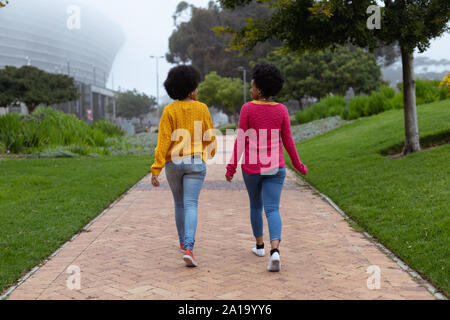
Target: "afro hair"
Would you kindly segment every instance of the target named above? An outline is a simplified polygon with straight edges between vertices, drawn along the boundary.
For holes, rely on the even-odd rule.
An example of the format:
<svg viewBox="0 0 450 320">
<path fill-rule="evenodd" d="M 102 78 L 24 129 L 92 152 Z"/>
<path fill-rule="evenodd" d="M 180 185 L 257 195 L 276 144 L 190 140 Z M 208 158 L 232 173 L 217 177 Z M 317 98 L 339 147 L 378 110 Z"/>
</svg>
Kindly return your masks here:
<svg viewBox="0 0 450 320">
<path fill-rule="evenodd" d="M 261 63 L 254 66 L 252 73 L 252 77 L 254 81 L 256 86 L 260 89 L 265 97 L 272 97 L 278 95 L 283 87 L 284 81 L 283 77 L 279 69 L 275 66 L 271 64 L 265 63 Z"/>
<path fill-rule="evenodd" d="M 177 100 L 182 100 L 188 97 L 190 93 L 194 91 L 198 86 L 200 82 L 201 78 L 200 73 L 192 66 L 181 65 L 171 69 L 168 74 L 167 78 L 164 83 L 164 86 L 168 94 L 172 99 Z"/>
</svg>

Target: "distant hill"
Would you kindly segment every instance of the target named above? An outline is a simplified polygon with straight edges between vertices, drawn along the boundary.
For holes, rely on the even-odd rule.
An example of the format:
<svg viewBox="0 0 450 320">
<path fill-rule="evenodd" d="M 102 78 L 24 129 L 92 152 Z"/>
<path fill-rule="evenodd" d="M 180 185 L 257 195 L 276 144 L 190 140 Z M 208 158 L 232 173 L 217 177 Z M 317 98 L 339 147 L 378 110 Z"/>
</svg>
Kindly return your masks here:
<svg viewBox="0 0 450 320">
<path fill-rule="evenodd" d="M 437 79 L 441 80 L 450 69 L 450 60 L 445 59 L 437 60 L 431 59 L 427 57 L 416 57 L 414 60 L 414 70 L 416 78 L 432 80 Z M 392 87 L 395 87 L 398 82 L 402 82 L 402 70 L 401 61 L 396 61 L 395 63 L 387 67 L 383 67 L 381 68 L 383 79 L 390 82 Z"/>
</svg>

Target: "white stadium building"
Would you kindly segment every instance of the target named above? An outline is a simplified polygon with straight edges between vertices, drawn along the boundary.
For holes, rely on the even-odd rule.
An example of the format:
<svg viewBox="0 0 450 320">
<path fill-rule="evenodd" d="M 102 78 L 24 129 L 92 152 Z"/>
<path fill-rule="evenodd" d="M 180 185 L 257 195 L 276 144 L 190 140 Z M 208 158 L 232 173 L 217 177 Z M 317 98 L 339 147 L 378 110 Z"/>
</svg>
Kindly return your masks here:
<svg viewBox="0 0 450 320">
<path fill-rule="evenodd" d="M 106 87 L 114 60 L 124 42 L 125 37 L 122 30 L 116 23 L 89 7 L 78 4 L 74 1 L 58 0 L 41 0 L 37 1 L 23 0 L 10 0 L 8 5 L 0 9 L 0 68 L 7 66 L 20 67 L 26 65 L 30 65 L 51 73 L 63 73 L 74 77 L 81 96 L 79 100 L 55 107 L 67 112 L 75 114 L 81 119 L 92 120 L 105 117 L 105 108 L 110 102 L 113 92 Z M 15 108 L 9 108 L 10 112 Z"/>
</svg>

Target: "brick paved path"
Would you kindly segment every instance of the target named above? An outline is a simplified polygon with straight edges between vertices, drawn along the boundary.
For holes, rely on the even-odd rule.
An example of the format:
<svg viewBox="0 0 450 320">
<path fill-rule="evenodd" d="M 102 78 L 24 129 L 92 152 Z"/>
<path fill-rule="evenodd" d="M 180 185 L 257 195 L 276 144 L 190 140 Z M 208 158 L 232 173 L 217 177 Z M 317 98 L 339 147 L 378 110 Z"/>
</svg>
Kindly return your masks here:
<svg viewBox="0 0 450 320">
<path fill-rule="evenodd" d="M 337 211 L 305 185 L 299 185 L 294 172 L 289 172 L 281 202 L 281 212 L 283 224 L 283 239 L 280 249 L 282 260 L 282 272 L 270 273 L 266 271 L 268 256 L 261 258 L 255 256 L 250 250 L 254 242 L 250 226 L 248 197 L 242 179 L 242 174 L 238 172 L 232 185 L 224 181 L 225 166 L 211 163 L 200 199 L 196 246 L 194 252 L 199 263 L 199 268 L 186 268 L 179 250 L 173 211 L 173 201 L 168 185 L 164 181 L 159 189 L 151 187 L 149 176 L 141 181 L 107 212 L 51 259 L 10 294 L 10 299 L 434 299 L 432 295 L 415 281 L 394 262 L 361 234 L 354 231 Z M 367 279 L 371 275 L 365 272 L 370 265 L 377 265 L 381 271 L 381 288 L 377 290 L 368 290 Z M 81 271 L 81 290 L 68 290 L 67 283 L 69 266 L 78 266 Z M 229 154 L 220 151 L 217 157 L 229 158 Z M 266 236 L 268 232 L 266 221 L 264 217 Z"/>
</svg>

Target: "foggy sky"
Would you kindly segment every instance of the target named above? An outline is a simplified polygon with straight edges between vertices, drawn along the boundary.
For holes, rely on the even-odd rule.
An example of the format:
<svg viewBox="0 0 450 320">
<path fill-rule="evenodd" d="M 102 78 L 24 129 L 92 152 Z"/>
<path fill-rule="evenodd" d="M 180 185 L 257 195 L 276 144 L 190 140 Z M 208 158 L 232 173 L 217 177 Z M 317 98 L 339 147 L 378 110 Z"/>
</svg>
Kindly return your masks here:
<svg viewBox="0 0 450 320">
<path fill-rule="evenodd" d="M 172 17 L 180 0 L 73 0 L 74 4 L 80 3 L 85 4 L 114 19 L 123 29 L 126 37 L 126 41 L 116 58 L 112 71 L 114 79 L 114 88 L 131 89 L 135 88 L 150 95 L 156 96 L 156 64 L 155 59 L 151 59 L 149 55 L 164 56 L 168 50 L 168 40 L 174 29 L 174 25 Z M 169 70 L 172 66 L 163 59 L 159 59 L 159 71 L 160 97 L 167 95 L 162 85 Z M 207 7 L 209 0 L 189 0 L 188 2 L 199 7 Z M 108 82 L 108 87 L 112 88 L 112 75 Z"/>
<path fill-rule="evenodd" d="M 115 61 L 112 72 L 114 76 L 114 88 L 131 89 L 135 88 L 139 91 L 156 96 L 156 67 L 154 59 L 150 59 L 149 55 L 164 56 L 168 49 L 168 40 L 174 29 L 172 16 L 180 0 L 72 0 L 74 4 L 83 3 L 112 18 L 123 28 L 126 36 L 126 41 Z M 422 55 L 438 60 L 443 59 L 449 59 L 450 45 L 450 33 L 433 41 L 429 50 Z M 159 71 L 160 97 L 166 95 L 162 85 L 168 71 L 172 66 L 163 59 L 159 59 Z M 210 0 L 186 0 L 197 7 L 206 7 Z M 110 76 L 107 87 L 112 87 L 112 80 Z"/>
</svg>

